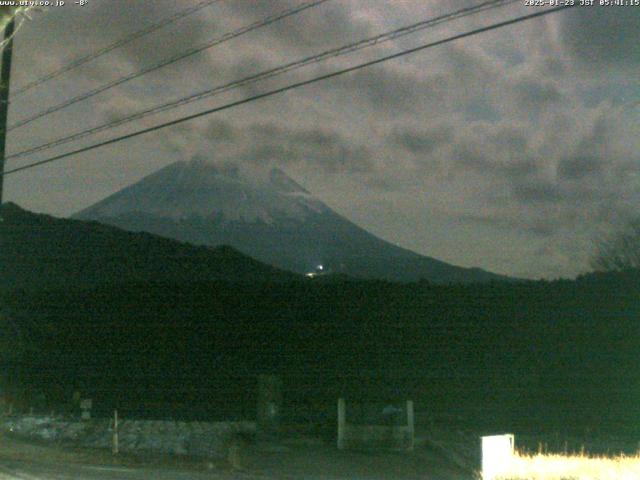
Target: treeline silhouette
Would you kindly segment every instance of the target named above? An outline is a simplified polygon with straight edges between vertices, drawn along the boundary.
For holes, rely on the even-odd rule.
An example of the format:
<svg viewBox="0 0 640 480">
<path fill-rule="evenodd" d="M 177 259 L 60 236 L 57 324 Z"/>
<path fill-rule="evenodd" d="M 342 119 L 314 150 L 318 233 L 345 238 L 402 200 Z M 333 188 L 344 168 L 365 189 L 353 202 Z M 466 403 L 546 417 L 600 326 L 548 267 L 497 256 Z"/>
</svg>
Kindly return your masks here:
<svg viewBox="0 0 640 480">
<path fill-rule="evenodd" d="M 97 404 L 150 415 L 251 415 L 255 397 L 255 376 L 260 373 L 282 374 L 290 417 L 296 417 L 297 406 L 308 415 L 329 415 L 338 395 L 361 401 L 412 398 L 429 420 L 454 419 L 496 429 L 563 426 L 616 429 L 636 426 L 639 412 L 636 395 L 639 386 L 637 368 L 640 308 L 640 273 L 634 272 L 584 277 L 579 280 L 467 286 L 436 286 L 425 283 L 404 285 L 370 281 L 341 281 L 244 284 L 220 282 L 183 284 L 148 283 L 84 288 L 79 286 L 35 292 L 15 291 L 3 295 L 6 312 L 28 329 L 38 348 L 23 367 L 22 376 L 34 388 L 45 390 L 49 398 L 62 401 L 76 388 L 98 399 Z"/>
</svg>

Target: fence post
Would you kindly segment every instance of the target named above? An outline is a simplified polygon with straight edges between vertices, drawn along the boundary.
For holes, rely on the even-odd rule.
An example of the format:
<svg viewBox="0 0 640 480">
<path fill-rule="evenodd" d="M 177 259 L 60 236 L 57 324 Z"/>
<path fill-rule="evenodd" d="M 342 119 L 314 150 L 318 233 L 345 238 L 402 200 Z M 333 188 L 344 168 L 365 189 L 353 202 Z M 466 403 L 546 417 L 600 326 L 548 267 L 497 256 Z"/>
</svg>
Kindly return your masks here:
<svg viewBox="0 0 640 480">
<path fill-rule="evenodd" d="M 414 405 L 412 400 L 407 400 L 406 403 L 407 423 L 409 438 L 409 445 L 408 450 L 413 452 L 414 446 L 414 438 L 415 434 L 414 421 Z"/>
<path fill-rule="evenodd" d="M 338 410 L 338 421 L 337 444 L 337 448 L 340 450 L 344 449 L 344 443 L 346 424 L 346 407 L 344 398 L 339 398 L 337 406 Z"/>
<path fill-rule="evenodd" d="M 118 427 L 118 414 L 117 410 L 114 410 L 114 427 L 113 438 L 112 453 L 115 455 L 119 453 L 119 448 Z"/>
</svg>

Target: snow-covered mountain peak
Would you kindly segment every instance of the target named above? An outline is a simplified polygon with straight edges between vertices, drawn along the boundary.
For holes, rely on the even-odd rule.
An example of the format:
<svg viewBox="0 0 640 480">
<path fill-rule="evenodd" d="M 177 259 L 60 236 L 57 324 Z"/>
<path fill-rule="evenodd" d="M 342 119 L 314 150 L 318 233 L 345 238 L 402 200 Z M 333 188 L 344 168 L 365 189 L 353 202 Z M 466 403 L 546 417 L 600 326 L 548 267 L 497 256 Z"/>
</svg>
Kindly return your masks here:
<svg viewBox="0 0 640 480">
<path fill-rule="evenodd" d="M 282 193 L 291 193 L 311 195 L 308 191 L 288 176 L 288 175 L 278 168 L 273 168 L 270 172 L 269 176 L 270 180 L 270 185 L 276 190 Z"/>
<path fill-rule="evenodd" d="M 282 171 L 275 168 L 266 174 L 251 175 L 232 164 L 214 164 L 199 157 L 189 161 L 178 161 L 166 167 L 79 213 L 78 217 L 114 217 L 134 213 L 150 214 L 158 217 L 176 220 L 198 217 L 214 217 L 231 221 L 262 222 L 270 224 L 280 219 L 304 220 L 308 214 L 321 212 L 329 209 Z"/>
</svg>

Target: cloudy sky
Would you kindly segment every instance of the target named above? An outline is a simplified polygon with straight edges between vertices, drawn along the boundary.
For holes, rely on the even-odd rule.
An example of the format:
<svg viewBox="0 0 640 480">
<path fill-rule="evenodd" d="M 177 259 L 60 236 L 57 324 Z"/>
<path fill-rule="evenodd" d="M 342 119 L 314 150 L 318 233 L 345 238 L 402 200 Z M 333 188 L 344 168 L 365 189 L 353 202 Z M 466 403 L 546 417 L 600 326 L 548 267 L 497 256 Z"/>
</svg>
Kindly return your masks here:
<svg viewBox="0 0 640 480">
<path fill-rule="evenodd" d="M 63 216 L 76 212 L 169 163 L 200 155 L 217 162 L 235 162 L 247 168 L 279 167 L 338 212 L 390 242 L 453 263 L 528 278 L 570 277 L 587 270 L 594 239 L 633 218 L 640 202 L 640 41 L 640 7 L 579 7 L 448 44 L 184 124 L 6 177 L 6 199 L 31 210 Z M 215 47 L 10 132 L 8 154 L 198 91 L 367 37 L 480 2 L 457 0 L 333 0 Z M 89 0 L 86 6 L 69 5 L 31 14 L 16 36 L 12 85 L 14 89 L 66 63 L 179 11 L 198 0 Z M 132 72 L 301 2 L 297 0 L 221 0 L 217 4 L 11 100 L 10 123 Z M 512 17 L 538 11 L 522 2 L 447 23 L 409 36 L 149 118 L 79 142 L 74 147 L 218 105 L 276 87 Z M 8 160 L 7 169 L 71 149 L 68 145 L 27 158 Z"/>
</svg>

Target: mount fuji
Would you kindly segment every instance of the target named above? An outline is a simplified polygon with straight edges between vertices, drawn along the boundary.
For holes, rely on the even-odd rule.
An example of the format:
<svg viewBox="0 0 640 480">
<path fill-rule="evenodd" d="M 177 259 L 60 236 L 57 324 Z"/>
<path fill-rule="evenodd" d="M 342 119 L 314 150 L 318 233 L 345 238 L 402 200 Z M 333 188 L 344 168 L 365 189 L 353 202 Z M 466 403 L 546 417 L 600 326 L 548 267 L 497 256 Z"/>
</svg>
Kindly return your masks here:
<svg viewBox="0 0 640 480">
<path fill-rule="evenodd" d="M 217 166 L 202 160 L 192 160 L 173 163 L 74 215 L 79 220 L 93 220 L 132 231 L 143 231 L 193 244 L 210 246 L 229 245 L 258 260 L 288 270 L 313 276 L 323 273 L 338 273 L 360 278 L 406 281 L 426 280 L 437 283 L 458 282 L 483 282 L 507 278 L 476 268 L 461 268 L 393 245 L 373 235 L 335 212 L 280 170 L 274 169 L 262 177 L 244 174 L 237 169 Z"/>
</svg>

